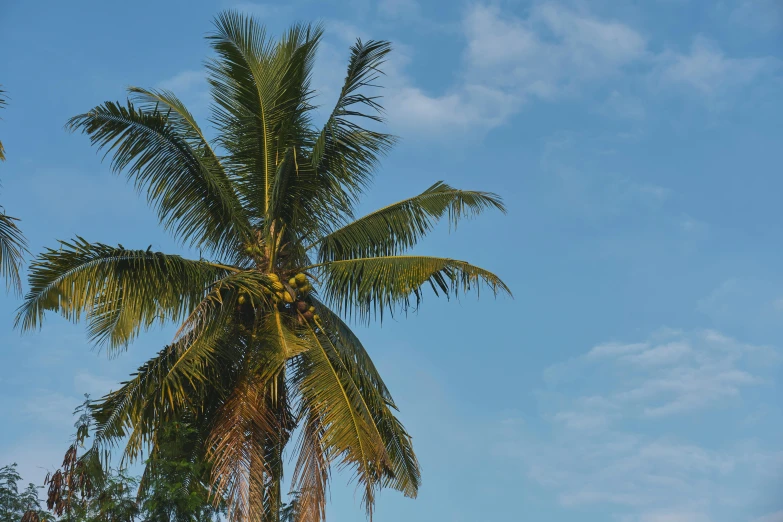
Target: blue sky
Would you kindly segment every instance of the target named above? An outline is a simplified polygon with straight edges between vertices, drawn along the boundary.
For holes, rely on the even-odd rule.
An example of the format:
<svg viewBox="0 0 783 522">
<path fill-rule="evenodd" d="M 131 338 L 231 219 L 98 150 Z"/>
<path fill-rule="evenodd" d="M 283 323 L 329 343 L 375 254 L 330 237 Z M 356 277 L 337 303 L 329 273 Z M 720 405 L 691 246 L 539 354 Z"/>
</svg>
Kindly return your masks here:
<svg viewBox="0 0 783 522">
<path fill-rule="evenodd" d="M 170 87 L 206 122 L 209 101 L 201 65 L 209 50 L 203 38 L 218 10 L 232 7 L 257 15 L 277 34 L 293 21 L 324 20 L 327 30 L 315 76 L 323 105 L 331 104 L 342 77 L 348 46 L 357 37 L 392 40 L 396 51 L 387 66 L 384 93 L 391 131 L 401 136 L 365 202 L 366 211 L 413 194 L 442 179 L 460 188 L 496 191 L 507 200 L 509 215 L 488 214 L 453 231 L 441 228 L 417 250 L 469 260 L 501 275 L 514 290 L 515 299 L 468 298 L 444 303 L 428 295 L 418 313 L 359 330 L 394 393 L 421 460 L 425 482 L 416 501 L 385 491 L 378 504 L 377 521 L 781 522 L 783 477 L 783 272 L 781 268 L 783 129 L 783 9 L 776 0 L 559 1 L 435 2 L 396 0 L 260 4 L 217 1 L 109 3 L 0 0 L 0 80 L 11 99 L 0 126 L 9 161 L 0 165 L 1 201 L 9 214 L 20 217 L 34 252 L 77 234 L 89 240 L 177 252 L 184 250 L 156 225 L 155 216 L 122 178 L 112 175 L 85 138 L 63 131 L 66 119 L 106 100 L 124 99 L 125 86 Z M 106 393 L 171 337 L 170 328 L 144 335 L 122 356 L 110 359 L 88 346 L 84 327 L 51 316 L 41 331 L 21 336 L 11 326 L 17 298 L 0 294 L 0 464 L 17 460 L 26 479 L 37 481 L 58 463 L 73 426 L 70 413 L 84 393 Z M 365 519 L 347 475 L 334 476 L 329 521 Z"/>
</svg>

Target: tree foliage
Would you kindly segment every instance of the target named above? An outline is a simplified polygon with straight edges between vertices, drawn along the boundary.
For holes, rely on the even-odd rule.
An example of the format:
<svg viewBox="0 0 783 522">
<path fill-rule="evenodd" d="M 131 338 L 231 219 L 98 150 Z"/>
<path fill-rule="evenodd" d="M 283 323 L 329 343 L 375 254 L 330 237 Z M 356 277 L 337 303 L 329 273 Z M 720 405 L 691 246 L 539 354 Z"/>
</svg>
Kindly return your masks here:
<svg viewBox="0 0 783 522">
<path fill-rule="evenodd" d="M 20 293 L 22 289 L 20 273 L 27 249 L 27 242 L 17 224 L 19 220 L 6 214 L 4 207 L 0 206 L 0 277 L 6 281 L 8 288 L 12 288 Z M 4 90 L 0 89 L 0 109 L 7 104 Z M 5 160 L 5 153 L 2 141 L 0 141 L 0 162 Z"/>
<path fill-rule="evenodd" d="M 415 498 L 422 479 L 410 436 L 396 416 L 396 405 L 367 352 L 343 318 L 367 321 L 420 304 L 426 286 L 447 297 L 481 289 L 496 294 L 510 291 L 497 275 L 460 260 L 409 253 L 445 217 L 451 225 L 489 209 L 505 210 L 498 195 L 457 189 L 439 181 L 418 195 L 357 219 L 356 207 L 395 138 L 378 130 L 383 115 L 379 97 L 371 94 L 391 47 L 386 41 L 358 41 L 351 47 L 345 79 L 334 107 L 321 128 L 313 125 L 314 94 L 311 77 L 322 28 L 296 24 L 275 41 L 255 19 L 232 11 L 219 14 L 209 40 L 215 55 L 207 64 L 216 139 L 209 141 L 184 104 L 170 91 L 130 88 L 128 101 L 104 103 L 70 120 L 69 128 L 84 133 L 110 160 L 112 169 L 127 176 L 157 212 L 162 224 L 186 245 L 199 249 L 202 259 L 193 260 L 157 252 L 72 240 L 44 252 L 31 264 L 30 287 L 17 321 L 25 329 L 37 328 L 48 311 L 76 321 L 84 317 L 93 340 L 114 349 L 125 348 L 141 331 L 165 321 L 181 324 L 175 338 L 116 390 L 91 405 L 93 444 L 80 459 L 105 460 L 118 444 L 124 461 L 135 462 L 150 453 L 141 486 L 153 485 L 162 477 L 184 486 L 162 501 L 153 495 L 146 508 L 161 518 L 175 506 L 189 505 L 192 481 L 206 478 L 212 503 L 225 505 L 229 520 L 278 521 L 282 516 L 304 521 L 323 521 L 331 469 L 350 469 L 370 516 L 378 490 L 387 486 Z M 187 465 L 170 467 L 166 457 L 171 426 L 185 427 L 184 436 Z M 295 438 L 290 490 L 299 492 L 283 510 L 284 451 Z"/>
</svg>

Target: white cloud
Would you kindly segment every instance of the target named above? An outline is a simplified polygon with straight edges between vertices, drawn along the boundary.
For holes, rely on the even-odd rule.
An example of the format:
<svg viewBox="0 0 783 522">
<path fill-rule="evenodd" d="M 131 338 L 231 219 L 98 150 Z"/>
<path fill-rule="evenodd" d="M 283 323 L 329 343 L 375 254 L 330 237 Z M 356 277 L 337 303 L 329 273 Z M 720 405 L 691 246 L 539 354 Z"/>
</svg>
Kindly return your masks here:
<svg viewBox="0 0 783 522">
<path fill-rule="evenodd" d="M 659 82 L 666 85 L 687 87 L 699 95 L 711 97 L 732 92 L 749 84 L 762 74 L 776 70 L 779 66 L 777 60 L 767 57 L 734 58 L 726 56 L 717 44 L 701 36 L 697 36 L 692 43 L 690 51 L 686 54 L 671 52 L 662 53 L 658 59 L 663 65 L 656 73 Z"/>
<path fill-rule="evenodd" d="M 647 37 L 632 27 L 617 20 L 597 17 L 584 9 L 575 9 L 556 2 L 539 2 L 520 16 L 494 4 L 476 3 L 464 10 L 461 27 L 466 42 L 462 57 L 462 66 L 453 83 L 435 92 L 421 88 L 407 70 L 414 57 L 409 48 L 396 42 L 394 52 L 385 66 L 383 97 L 392 131 L 399 134 L 435 137 L 460 133 L 481 133 L 504 124 L 527 103 L 538 100 L 555 101 L 567 97 L 594 97 L 604 101 L 593 104 L 596 113 L 623 119 L 638 120 L 646 117 L 647 109 L 640 96 L 650 93 L 648 87 L 685 89 L 698 94 L 715 106 L 715 100 L 748 84 L 758 77 L 777 68 L 777 60 L 770 58 L 735 58 L 727 56 L 716 45 L 701 37 L 695 38 L 689 53 L 668 50 L 658 54 L 649 50 Z M 352 43 L 357 36 L 368 37 L 362 30 L 342 20 L 327 20 L 327 34 L 315 71 L 316 89 L 323 94 L 322 103 L 329 106 L 343 77 L 346 55 L 344 46 Z M 201 111 L 206 104 L 205 86 L 203 72 L 187 70 L 163 82 L 161 86 L 194 98 L 190 101 Z M 379 15 L 388 18 L 406 18 L 431 25 L 433 21 L 423 21 L 417 0 L 381 0 L 377 7 Z M 241 10 L 266 18 L 283 16 L 285 10 L 266 4 L 247 3 L 238 5 Z M 627 78 L 646 79 L 635 93 L 627 92 Z M 330 39 L 340 42 L 339 49 L 330 43 Z"/>
<path fill-rule="evenodd" d="M 546 388 L 538 392 L 543 420 L 550 423 L 544 437 L 534 428 L 536 419 L 525 419 L 517 425 L 501 424 L 504 441 L 495 448 L 501 457 L 520 459 L 529 478 L 554 492 L 562 505 L 573 510 L 602 505 L 604 512 L 624 522 L 717 522 L 741 520 L 737 514 L 746 515 L 764 487 L 783 481 L 783 454 L 756 440 L 758 427 L 748 426 L 747 440 L 724 434 L 691 429 L 696 418 L 714 427 L 739 425 L 748 412 L 741 395 L 752 387 L 766 385 L 777 375 L 776 351 L 769 347 L 747 344 L 713 330 L 689 332 L 662 329 L 640 343 L 603 343 L 586 350 L 584 354 L 545 371 Z M 713 425 L 705 416 L 713 408 L 721 408 L 721 421 Z"/>
</svg>

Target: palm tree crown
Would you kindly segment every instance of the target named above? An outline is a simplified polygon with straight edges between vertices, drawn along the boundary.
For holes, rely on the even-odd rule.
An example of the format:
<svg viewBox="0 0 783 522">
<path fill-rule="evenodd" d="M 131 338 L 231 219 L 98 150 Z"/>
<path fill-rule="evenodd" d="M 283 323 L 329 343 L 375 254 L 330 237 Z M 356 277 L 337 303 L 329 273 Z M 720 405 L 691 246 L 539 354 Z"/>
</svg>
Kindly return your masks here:
<svg viewBox="0 0 783 522">
<path fill-rule="evenodd" d="M 211 261 L 73 240 L 41 254 L 31 266 L 30 291 L 19 311 L 18 324 L 24 329 L 38 328 L 47 310 L 76 321 L 84 315 L 92 340 L 114 351 L 126 347 L 142 330 L 171 320 L 181 324 L 174 340 L 127 381 L 94 406 L 96 452 L 123 441 L 125 458 L 137 458 L 147 447 L 154 453 L 160 426 L 185 418 L 199 427 L 197 457 L 210 461 L 213 493 L 227 502 L 232 519 L 269 521 L 279 516 L 284 447 L 295 437 L 292 489 L 298 492 L 297 509 L 301 520 L 322 520 L 331 466 L 351 469 L 363 492 L 364 505 L 371 514 L 377 489 L 388 486 L 415 497 L 421 475 L 409 436 L 395 415 L 396 405 L 364 347 L 342 318 L 364 321 L 403 309 L 420 300 L 425 283 L 446 296 L 486 286 L 495 294 L 509 290 L 494 274 L 459 260 L 405 254 L 444 216 L 452 223 L 490 208 L 505 209 L 495 194 L 457 190 L 440 181 L 418 195 L 356 219 L 353 212 L 378 163 L 394 142 L 390 135 L 365 128 L 361 123 L 381 121 L 379 99 L 363 93 L 378 77 L 391 45 L 380 41 L 357 41 L 351 50 L 345 81 L 334 109 L 320 130 L 312 122 L 311 72 L 322 28 L 296 25 L 274 42 L 254 19 L 228 11 L 216 17 L 214 33 L 208 37 L 217 57 L 207 62 L 216 139 L 209 142 L 189 111 L 170 91 L 132 88 L 127 103 L 107 102 L 70 120 L 69 127 L 88 134 L 93 144 L 108 151 L 115 171 L 125 171 L 155 208 L 164 226 Z"/>
</svg>

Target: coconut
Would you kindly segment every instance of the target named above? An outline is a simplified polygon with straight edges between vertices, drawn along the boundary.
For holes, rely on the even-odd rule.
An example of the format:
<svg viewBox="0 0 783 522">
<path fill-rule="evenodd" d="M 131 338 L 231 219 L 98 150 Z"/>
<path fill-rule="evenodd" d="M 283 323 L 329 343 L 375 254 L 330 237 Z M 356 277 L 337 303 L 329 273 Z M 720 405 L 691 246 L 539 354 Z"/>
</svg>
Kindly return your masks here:
<svg viewBox="0 0 783 522">
<path fill-rule="evenodd" d="M 240 304 L 244 304 L 246 300 L 245 296 L 244 295 L 240 295 L 238 299 L 238 303 Z"/>
<path fill-rule="evenodd" d="M 273 273 L 268 273 L 270 274 L 267 274 L 268 279 L 274 282 L 279 282 L 279 277 L 277 274 Z"/>
<path fill-rule="evenodd" d="M 253 246 L 249 245 L 244 248 L 245 253 L 249 255 L 253 255 L 255 253 L 255 249 Z"/>
<path fill-rule="evenodd" d="M 306 302 L 302 301 L 298 301 L 297 304 L 297 309 L 301 312 L 306 312 L 308 309 L 308 305 Z"/>
<path fill-rule="evenodd" d="M 294 301 L 294 297 L 288 292 L 283 292 L 283 299 L 288 303 L 293 303 Z"/>
<path fill-rule="evenodd" d="M 296 280 L 297 284 L 302 285 L 306 283 L 307 281 L 307 276 L 303 273 L 299 273 L 293 278 Z"/>
<path fill-rule="evenodd" d="M 297 282 L 295 278 L 292 278 L 288 280 L 290 286 L 295 288 L 297 286 Z"/>
<path fill-rule="evenodd" d="M 302 314 L 305 319 L 309 320 L 313 318 L 314 316 L 314 314 L 312 312 L 308 311 Z"/>
<path fill-rule="evenodd" d="M 312 286 L 308 283 L 307 283 L 299 287 L 300 292 L 305 293 L 307 293 L 311 291 L 312 290 Z"/>
<path fill-rule="evenodd" d="M 276 281 L 270 286 L 276 291 L 282 291 L 284 288 L 283 284 L 278 281 Z"/>
</svg>

